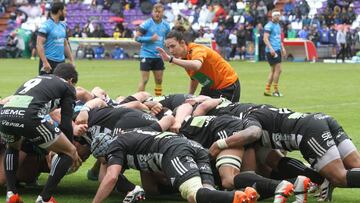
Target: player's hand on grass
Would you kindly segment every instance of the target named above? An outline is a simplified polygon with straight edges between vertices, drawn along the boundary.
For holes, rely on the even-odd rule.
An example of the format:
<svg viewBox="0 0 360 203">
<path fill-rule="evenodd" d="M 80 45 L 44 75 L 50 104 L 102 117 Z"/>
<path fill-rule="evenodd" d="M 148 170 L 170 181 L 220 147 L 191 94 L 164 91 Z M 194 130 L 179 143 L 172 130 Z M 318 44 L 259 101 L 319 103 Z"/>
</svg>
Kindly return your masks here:
<svg viewBox="0 0 360 203">
<path fill-rule="evenodd" d="M 80 111 L 80 112 L 76 118 L 75 123 L 75 124 L 79 125 L 80 124 L 86 124 L 88 123 L 88 119 L 89 115 L 88 116 L 88 111 Z"/>
<path fill-rule="evenodd" d="M 221 151 L 221 149 L 219 148 L 217 143 L 215 143 L 217 142 L 213 143 L 209 149 L 209 152 L 212 158 L 216 158 Z"/>
<path fill-rule="evenodd" d="M 80 136 L 84 134 L 85 133 L 86 133 L 88 126 L 87 124 L 77 124 L 79 125 L 75 125 L 73 129 L 73 134 L 76 136 Z"/>
<path fill-rule="evenodd" d="M 167 54 L 164 49 L 163 49 L 159 47 L 156 48 L 159 53 L 159 54 L 163 61 L 169 61 L 170 59 L 170 55 Z"/>
<path fill-rule="evenodd" d="M 77 152 L 76 152 L 75 156 L 73 158 L 73 162 L 72 166 L 69 170 L 73 172 L 77 171 L 80 166 L 81 166 L 82 162 L 82 161 Z"/>
</svg>

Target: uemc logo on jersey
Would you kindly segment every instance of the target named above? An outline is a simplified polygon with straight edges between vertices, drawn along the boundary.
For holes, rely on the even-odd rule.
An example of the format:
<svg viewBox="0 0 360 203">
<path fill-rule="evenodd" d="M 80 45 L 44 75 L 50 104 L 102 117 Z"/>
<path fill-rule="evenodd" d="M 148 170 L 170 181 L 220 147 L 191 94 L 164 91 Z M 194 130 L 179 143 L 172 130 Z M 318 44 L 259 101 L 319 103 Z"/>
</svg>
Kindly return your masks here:
<svg viewBox="0 0 360 203">
<path fill-rule="evenodd" d="M 13 109 L 2 109 L 0 113 L 1 115 L 5 115 L 7 117 L 15 117 L 19 118 L 20 117 L 24 117 L 26 111 L 25 110 Z"/>
</svg>

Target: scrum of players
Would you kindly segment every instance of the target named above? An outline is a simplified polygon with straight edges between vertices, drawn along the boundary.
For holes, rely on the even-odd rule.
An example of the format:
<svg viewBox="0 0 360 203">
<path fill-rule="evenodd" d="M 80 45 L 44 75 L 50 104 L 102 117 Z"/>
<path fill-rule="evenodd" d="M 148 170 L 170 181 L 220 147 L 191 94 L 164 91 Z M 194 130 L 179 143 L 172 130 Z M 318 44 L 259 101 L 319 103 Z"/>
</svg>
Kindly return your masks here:
<svg viewBox="0 0 360 203">
<path fill-rule="evenodd" d="M 309 191 L 317 190 L 318 201 L 331 201 L 334 187 L 353 188 L 360 187 L 360 158 L 358 150 L 339 123 L 332 117 L 324 113 L 301 113 L 285 108 L 278 108 L 267 104 L 233 103 L 223 98 L 211 98 L 203 95 L 173 94 L 165 96 L 153 97 L 147 92 L 138 92 L 130 96 L 111 99 L 103 89 L 96 87 L 91 91 L 75 86 L 78 79 L 77 72 L 71 64 L 60 64 L 53 75 L 38 76 L 26 82 L 12 95 L 0 101 L 0 131 L 1 135 L 0 150 L 0 184 L 7 187 L 6 202 L 22 202 L 18 189 L 18 183 L 35 184 L 40 173 L 49 173 L 49 177 L 37 199 L 36 203 L 49 202 L 56 202 L 53 194 L 57 185 L 65 175 L 75 172 L 91 154 L 98 160 L 88 172 L 88 179 L 99 180 L 100 184 L 92 202 L 102 202 L 114 191 L 125 194 L 123 201 L 127 203 L 145 200 L 145 194 L 150 195 L 180 193 L 181 197 L 191 203 L 219 202 L 224 203 L 253 203 L 264 199 L 273 198 L 273 203 L 283 203 L 294 194 L 296 203 L 306 203 Z M 131 168 L 140 171 L 142 186 L 135 185 L 125 177 L 124 171 Z M 286 156 L 287 152 L 298 150 L 308 163 Z"/>
</svg>

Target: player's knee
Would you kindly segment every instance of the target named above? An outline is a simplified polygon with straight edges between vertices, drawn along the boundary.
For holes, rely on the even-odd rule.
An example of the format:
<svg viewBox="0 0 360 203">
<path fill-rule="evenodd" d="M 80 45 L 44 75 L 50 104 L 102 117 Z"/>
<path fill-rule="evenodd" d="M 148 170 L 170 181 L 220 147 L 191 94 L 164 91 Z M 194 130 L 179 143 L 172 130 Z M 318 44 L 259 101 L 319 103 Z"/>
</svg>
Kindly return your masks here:
<svg viewBox="0 0 360 203">
<path fill-rule="evenodd" d="M 221 155 L 223 156 L 219 156 L 216 161 L 216 166 L 218 170 L 222 167 L 228 167 L 230 168 L 229 172 L 227 169 L 226 174 L 221 174 L 220 173 L 221 177 L 222 186 L 227 189 L 233 189 L 234 187 L 234 180 L 233 182 L 234 176 L 238 174 L 241 168 L 241 163 L 242 163 L 241 159 L 237 156 L 231 155 Z"/>
<path fill-rule="evenodd" d="M 335 186 L 338 187 L 346 187 L 347 185 L 346 176 L 346 172 L 345 170 L 340 173 L 334 174 L 326 178 Z"/>
<path fill-rule="evenodd" d="M 143 84 L 141 85 L 146 85 L 148 82 L 148 80 L 146 79 L 144 81 L 143 79 L 141 83 Z"/>
<path fill-rule="evenodd" d="M 162 83 L 162 78 L 155 78 L 155 80 L 156 84 L 161 85 Z"/>
</svg>

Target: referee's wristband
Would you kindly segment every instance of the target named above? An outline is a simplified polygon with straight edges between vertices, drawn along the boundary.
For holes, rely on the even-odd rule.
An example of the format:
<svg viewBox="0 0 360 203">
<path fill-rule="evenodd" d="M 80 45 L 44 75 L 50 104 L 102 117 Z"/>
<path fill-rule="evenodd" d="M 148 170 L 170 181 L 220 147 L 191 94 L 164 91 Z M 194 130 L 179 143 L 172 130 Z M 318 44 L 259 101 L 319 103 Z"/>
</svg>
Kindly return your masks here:
<svg viewBox="0 0 360 203">
<path fill-rule="evenodd" d="M 83 106 L 80 111 L 85 111 L 89 112 L 91 110 L 90 107 L 86 106 Z"/>
<path fill-rule="evenodd" d="M 218 146 L 220 149 L 224 149 L 228 148 L 228 146 L 225 140 L 226 139 L 219 139 L 221 140 L 217 140 L 216 142 Z"/>
<path fill-rule="evenodd" d="M 173 58 L 175 57 L 171 56 L 169 60 L 169 63 L 172 63 L 173 62 Z"/>
</svg>

